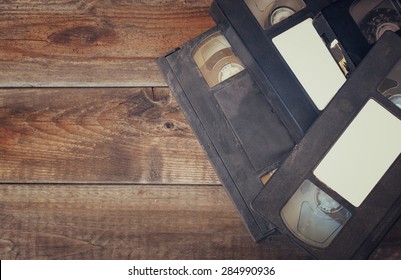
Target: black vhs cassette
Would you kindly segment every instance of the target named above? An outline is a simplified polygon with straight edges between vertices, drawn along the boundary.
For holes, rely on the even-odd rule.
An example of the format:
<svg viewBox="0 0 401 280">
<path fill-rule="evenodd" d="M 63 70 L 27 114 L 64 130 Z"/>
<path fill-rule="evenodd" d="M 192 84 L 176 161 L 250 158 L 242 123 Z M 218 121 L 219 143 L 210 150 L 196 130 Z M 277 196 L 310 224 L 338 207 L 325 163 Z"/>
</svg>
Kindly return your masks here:
<svg viewBox="0 0 401 280">
<path fill-rule="evenodd" d="M 352 258 L 366 258 L 400 215 L 401 211 L 401 38 L 391 32 L 386 32 L 378 41 L 353 74 L 322 114 L 309 129 L 304 138 L 273 176 L 252 204 L 253 208 L 317 258 L 335 259 Z"/>
<path fill-rule="evenodd" d="M 338 90 L 345 83 L 347 74 L 355 67 L 347 54 L 343 51 L 329 25 L 322 19 L 315 19 L 325 7 L 336 1 L 322 0 L 307 1 L 301 0 L 274 1 L 270 0 L 215 0 L 212 4 L 210 11 L 212 16 L 221 29 L 233 30 L 227 36 L 228 41 L 236 48 L 239 43 L 231 38 L 238 37 L 248 50 L 253 58 L 252 63 L 258 65 L 254 75 L 260 75 L 270 83 L 274 90 L 273 92 L 296 124 L 301 138 Z M 317 23 L 322 30 L 316 30 Z"/>
<path fill-rule="evenodd" d="M 291 120 L 284 115 L 280 115 L 280 107 L 275 106 L 274 100 L 270 100 L 266 97 L 271 95 L 271 87 L 263 81 L 251 76 L 252 67 L 246 67 L 244 62 L 252 59 L 245 48 L 237 48 L 235 53 L 226 39 L 227 32 L 222 33 L 218 28 L 214 28 L 166 55 L 159 58 L 158 62 L 174 95 L 185 114 L 187 119 L 209 157 L 217 173 L 243 218 L 255 240 L 260 240 L 274 230 L 271 224 L 263 219 L 250 209 L 250 204 L 268 179 L 272 172 L 289 153 L 296 143 L 297 136 L 291 126 Z"/>
<path fill-rule="evenodd" d="M 361 14 L 376 10 L 378 5 L 387 6 L 386 10 L 378 9 L 388 17 L 383 16 L 382 24 L 377 24 L 375 31 L 369 31 L 379 38 L 386 30 L 397 31 L 400 25 L 400 5 L 398 0 L 373 1 L 369 0 L 354 1 L 348 0 L 215 0 L 211 7 L 211 14 L 215 21 L 219 24 L 221 29 L 233 29 L 227 35 L 228 41 L 236 48 L 238 44 L 236 37 L 244 44 L 254 59 L 253 63 L 258 65 L 258 72 L 252 75 L 261 75 L 272 85 L 275 93 L 298 127 L 300 135 L 303 135 L 341 87 L 371 47 L 375 40 L 369 43 L 364 35 L 365 25 L 360 23 Z"/>
</svg>

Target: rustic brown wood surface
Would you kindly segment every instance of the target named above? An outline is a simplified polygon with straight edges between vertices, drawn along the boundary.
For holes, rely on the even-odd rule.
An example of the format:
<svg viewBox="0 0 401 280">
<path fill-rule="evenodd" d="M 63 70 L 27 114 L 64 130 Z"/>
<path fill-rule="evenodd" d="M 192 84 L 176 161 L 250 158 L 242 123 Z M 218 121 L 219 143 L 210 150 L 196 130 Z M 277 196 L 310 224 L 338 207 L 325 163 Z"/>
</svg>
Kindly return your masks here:
<svg viewBox="0 0 401 280">
<path fill-rule="evenodd" d="M 165 88 L 63 88 L 27 89 L 0 89 L 0 150 L 2 154 L 0 161 L 0 180 L 4 182 L 108 182 L 149 184 L 218 184 L 219 182 L 208 160 L 169 90 Z"/>
<path fill-rule="evenodd" d="M 0 1 L 0 63 L 1 67 L 0 86 L 12 87 L 17 86 L 40 86 L 44 87 L 59 86 L 158 86 L 166 85 L 155 61 L 156 57 L 205 31 L 215 24 L 207 14 L 211 0 L 149 0 L 145 1 L 133 0 L 114 1 L 110 0 L 34 0 Z"/>
<path fill-rule="evenodd" d="M 208 15 L 209 0 L 89 1 L 59 0 L 17 1 L 0 1 L 0 117 L 0 259 L 306 259 L 308 255 L 283 236 L 273 236 L 258 244 L 254 243 L 202 150 L 165 83 L 155 63 L 155 58 L 205 31 L 215 25 Z M 375 259 L 401 259 L 401 219 L 392 229 L 372 255 Z"/>
</svg>

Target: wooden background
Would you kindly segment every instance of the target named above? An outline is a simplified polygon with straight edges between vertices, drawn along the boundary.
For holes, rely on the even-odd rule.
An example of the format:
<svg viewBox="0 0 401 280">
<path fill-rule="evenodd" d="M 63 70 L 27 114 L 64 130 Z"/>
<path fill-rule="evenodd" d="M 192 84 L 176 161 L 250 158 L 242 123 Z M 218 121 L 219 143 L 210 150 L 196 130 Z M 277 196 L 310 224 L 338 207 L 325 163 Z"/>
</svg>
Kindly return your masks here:
<svg viewBox="0 0 401 280">
<path fill-rule="evenodd" d="M 285 259 L 308 258 L 307 254 L 282 236 L 271 237 L 257 245 L 253 242 L 171 94 L 155 62 L 155 58 L 187 41 L 215 25 L 207 13 L 211 0 L 106 0 L 102 1 L 56 0 L 18 0 L 0 2 L 0 259 Z M 401 221 L 398 221 L 371 257 L 376 259 L 401 258 Z"/>
</svg>

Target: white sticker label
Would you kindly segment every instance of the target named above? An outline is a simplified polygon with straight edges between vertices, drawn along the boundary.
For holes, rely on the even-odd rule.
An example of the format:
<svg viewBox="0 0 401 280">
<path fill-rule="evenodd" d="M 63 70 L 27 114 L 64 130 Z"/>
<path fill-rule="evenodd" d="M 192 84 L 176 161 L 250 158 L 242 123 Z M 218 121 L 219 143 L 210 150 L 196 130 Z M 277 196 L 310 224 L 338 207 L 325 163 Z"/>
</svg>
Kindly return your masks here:
<svg viewBox="0 0 401 280">
<path fill-rule="evenodd" d="M 313 21 L 309 18 L 292 28 L 273 38 L 273 42 L 297 78 L 319 110 L 323 110 L 346 81 L 346 79 L 341 70 L 315 29 L 313 25 Z"/>
<path fill-rule="evenodd" d="M 321 181 L 355 206 L 359 207 L 389 168 L 401 153 L 401 120 L 392 114 L 374 100 L 369 100 L 335 144 L 314 171 L 315 176 Z"/>
</svg>

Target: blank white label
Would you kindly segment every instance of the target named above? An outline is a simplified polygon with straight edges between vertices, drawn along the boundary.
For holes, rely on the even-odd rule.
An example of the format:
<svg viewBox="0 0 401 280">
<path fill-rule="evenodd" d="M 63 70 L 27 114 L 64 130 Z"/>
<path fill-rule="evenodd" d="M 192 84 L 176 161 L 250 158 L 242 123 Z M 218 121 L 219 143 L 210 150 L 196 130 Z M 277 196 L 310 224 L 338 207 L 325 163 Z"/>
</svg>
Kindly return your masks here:
<svg viewBox="0 0 401 280">
<path fill-rule="evenodd" d="M 359 207 L 385 173 L 394 162 L 401 152 L 401 120 L 392 114 L 374 100 L 369 100 L 335 144 L 314 171 L 315 176 L 321 181 L 355 206 Z"/>
<path fill-rule="evenodd" d="M 323 110 L 346 81 L 346 79 L 341 70 L 315 29 L 313 25 L 313 21 L 309 18 L 292 28 L 273 38 L 273 42 L 297 78 L 319 110 Z"/>
</svg>

